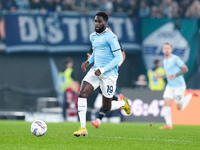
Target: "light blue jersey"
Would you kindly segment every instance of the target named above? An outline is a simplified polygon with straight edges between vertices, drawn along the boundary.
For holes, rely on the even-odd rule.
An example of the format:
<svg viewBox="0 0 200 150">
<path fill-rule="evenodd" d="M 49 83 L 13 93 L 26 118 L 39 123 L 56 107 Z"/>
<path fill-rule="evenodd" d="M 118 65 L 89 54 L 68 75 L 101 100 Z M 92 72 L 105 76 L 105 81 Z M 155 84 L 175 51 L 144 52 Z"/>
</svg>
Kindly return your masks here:
<svg viewBox="0 0 200 150">
<path fill-rule="evenodd" d="M 168 81 L 167 86 L 172 87 L 177 87 L 186 86 L 185 81 L 183 77 L 183 75 L 178 76 L 173 79 L 172 80 L 168 78 L 169 75 L 176 74 L 181 71 L 181 67 L 184 63 L 179 57 L 173 54 L 167 59 L 164 59 L 163 61 L 163 65 L 166 72 L 167 80 Z"/>
<path fill-rule="evenodd" d="M 90 39 L 92 46 L 93 52 L 89 59 L 88 60 L 90 65 L 93 61 L 94 62 L 93 69 L 99 68 L 103 68 L 105 71 L 103 74 L 107 76 L 118 76 L 118 65 L 123 59 L 121 49 L 118 40 L 117 36 L 111 31 L 108 29 L 106 29 L 103 33 L 99 34 L 95 32 L 94 32 L 90 35 Z"/>
</svg>

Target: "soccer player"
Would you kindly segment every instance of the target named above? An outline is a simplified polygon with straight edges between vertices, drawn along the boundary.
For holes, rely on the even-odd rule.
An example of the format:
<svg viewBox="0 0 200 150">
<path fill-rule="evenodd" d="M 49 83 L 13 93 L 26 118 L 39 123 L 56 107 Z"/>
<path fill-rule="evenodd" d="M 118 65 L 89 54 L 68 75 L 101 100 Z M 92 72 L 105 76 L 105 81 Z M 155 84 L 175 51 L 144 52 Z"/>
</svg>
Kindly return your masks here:
<svg viewBox="0 0 200 150">
<path fill-rule="evenodd" d="M 87 66 L 94 62 L 93 66 L 84 78 L 82 82 L 79 94 L 78 103 L 78 112 L 80 120 L 81 126 L 78 131 L 73 133 L 76 137 L 88 135 L 88 132 L 86 128 L 86 120 L 87 102 L 87 98 L 93 90 L 100 86 L 102 92 L 103 98 L 103 103 L 102 107 L 105 113 L 110 110 L 114 110 L 122 107 L 128 115 L 131 111 L 131 109 L 127 99 L 123 99 L 122 101 L 117 101 L 113 104 L 112 100 L 116 87 L 116 83 L 118 76 L 118 65 L 122 60 L 122 55 L 119 43 L 117 38 L 115 34 L 106 28 L 106 26 L 108 19 L 108 15 L 104 12 L 99 12 L 95 14 L 94 24 L 95 22 L 95 31 L 90 36 L 90 40 L 93 48 L 93 52 L 90 58 L 86 61 L 82 63 L 81 68 L 85 72 Z"/>
<path fill-rule="evenodd" d="M 177 109 L 182 110 L 186 107 L 193 95 L 194 96 L 198 96 L 197 94 L 192 91 L 190 91 L 184 98 L 184 93 L 186 89 L 186 86 L 185 81 L 183 75 L 184 74 L 187 72 L 188 72 L 188 68 L 182 60 L 177 56 L 171 53 L 173 52 L 172 45 L 168 44 L 170 43 L 165 43 L 162 50 L 164 54 L 164 56 L 163 65 L 166 73 L 165 75 L 161 75 L 157 74 L 156 77 L 157 78 L 166 78 L 168 83 L 165 89 L 163 97 L 164 99 L 164 104 L 163 108 L 164 114 L 164 118 L 166 123 L 167 124 L 162 127 L 159 128 L 162 129 L 173 129 L 171 115 L 171 106 L 170 108 L 171 102 L 174 98 L 175 100 L 177 105 Z"/>
<path fill-rule="evenodd" d="M 98 118 L 96 120 L 92 120 L 91 123 L 93 125 L 97 128 L 99 128 L 102 120 L 105 115 L 106 117 L 106 115 L 102 107 L 101 107 L 98 114 Z M 119 89 L 117 85 L 116 90 L 116 91 L 114 95 L 113 96 L 112 100 L 117 101 L 122 100 L 124 98 L 125 100 L 126 96 L 125 98 L 122 94 L 119 94 Z M 124 61 L 126 57 L 125 51 L 124 50 L 120 44 L 120 46 L 121 50 L 123 58 L 123 59 L 118 65 L 118 67 L 120 67 Z M 89 52 L 87 54 L 88 58 L 90 57 L 93 51 L 92 48 L 91 48 Z M 112 31 L 111 27 L 107 26 L 105 27 L 110 30 L 111 31 Z M 113 111 L 115 115 L 116 115 L 116 112 Z M 100 93 L 102 94 L 101 90 Z M 110 111 L 109 114 L 111 114 Z"/>
</svg>

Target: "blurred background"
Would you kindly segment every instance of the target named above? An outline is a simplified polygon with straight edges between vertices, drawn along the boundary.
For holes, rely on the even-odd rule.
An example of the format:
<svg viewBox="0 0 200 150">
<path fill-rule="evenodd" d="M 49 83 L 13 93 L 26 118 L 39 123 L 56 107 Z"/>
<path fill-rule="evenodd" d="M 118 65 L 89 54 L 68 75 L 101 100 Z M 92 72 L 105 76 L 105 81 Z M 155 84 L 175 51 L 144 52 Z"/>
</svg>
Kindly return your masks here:
<svg viewBox="0 0 200 150">
<path fill-rule="evenodd" d="M 133 112 L 130 116 L 126 116 L 122 111 L 118 116 L 120 121 L 159 122 L 163 122 L 162 108 L 163 102 L 162 98 L 163 88 L 154 90 L 150 85 L 154 75 L 148 71 L 156 65 L 155 60 L 163 60 L 162 47 L 163 43 L 168 42 L 173 45 L 173 53 L 177 55 L 187 64 L 189 71 L 185 76 L 188 89 L 196 89 L 197 93 L 200 88 L 200 59 L 199 36 L 200 0 L 0 0 L 0 119 L 17 119 L 31 121 L 38 119 L 55 122 L 62 121 L 77 121 L 77 91 L 85 74 L 80 67 L 82 62 L 87 59 L 87 53 L 90 49 L 89 35 L 94 31 L 94 16 L 96 12 L 101 11 L 107 12 L 109 16 L 108 24 L 116 35 L 126 54 L 126 59 L 119 70 L 119 76 L 118 80 L 119 92 L 128 97 L 132 105 Z M 87 120 L 93 119 L 95 111 L 94 105 L 98 90 L 92 93 L 88 99 L 88 109 Z M 72 64 L 70 67 L 66 65 L 66 58 L 70 58 Z M 193 115 L 199 115 L 200 111 L 195 111 Z M 190 106 L 195 110 L 196 103 Z M 186 121 L 182 124 L 191 124 Z M 192 124 L 199 124 L 195 122 Z"/>
</svg>

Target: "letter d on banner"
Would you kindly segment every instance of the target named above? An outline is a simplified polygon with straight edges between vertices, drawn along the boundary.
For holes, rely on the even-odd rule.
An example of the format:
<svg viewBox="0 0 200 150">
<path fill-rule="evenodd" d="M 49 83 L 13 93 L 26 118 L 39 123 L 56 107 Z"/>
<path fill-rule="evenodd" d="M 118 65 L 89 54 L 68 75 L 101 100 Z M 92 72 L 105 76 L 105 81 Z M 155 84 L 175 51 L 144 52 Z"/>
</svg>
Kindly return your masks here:
<svg viewBox="0 0 200 150">
<path fill-rule="evenodd" d="M 33 18 L 32 17 L 24 16 L 19 16 L 19 21 L 20 35 L 21 41 L 26 42 L 33 42 L 37 40 L 38 36 L 38 34 L 36 26 Z"/>
</svg>

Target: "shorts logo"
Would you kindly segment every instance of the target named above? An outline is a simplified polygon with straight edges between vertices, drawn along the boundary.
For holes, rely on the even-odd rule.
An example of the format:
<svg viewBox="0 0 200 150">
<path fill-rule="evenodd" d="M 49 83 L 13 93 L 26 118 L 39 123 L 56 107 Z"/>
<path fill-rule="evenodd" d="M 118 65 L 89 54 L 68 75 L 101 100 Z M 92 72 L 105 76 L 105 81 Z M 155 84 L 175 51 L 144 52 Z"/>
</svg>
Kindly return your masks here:
<svg viewBox="0 0 200 150">
<path fill-rule="evenodd" d="M 113 92 L 113 86 L 111 85 L 112 86 L 107 85 L 107 91 L 108 95 L 112 94 Z"/>
</svg>

